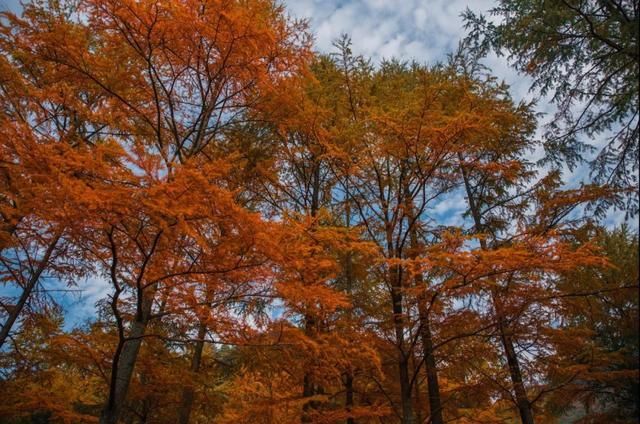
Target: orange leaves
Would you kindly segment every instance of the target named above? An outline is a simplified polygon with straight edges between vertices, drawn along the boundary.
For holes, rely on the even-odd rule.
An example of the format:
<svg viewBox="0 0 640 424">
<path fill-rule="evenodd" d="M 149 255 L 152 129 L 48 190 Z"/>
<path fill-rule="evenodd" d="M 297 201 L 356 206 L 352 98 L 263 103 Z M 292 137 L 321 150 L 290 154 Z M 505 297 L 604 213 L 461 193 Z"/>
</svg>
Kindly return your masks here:
<svg viewBox="0 0 640 424">
<path fill-rule="evenodd" d="M 230 398 L 220 419 L 220 423 L 261 423 L 268 424 L 276 422 L 285 424 L 290 423 L 298 423 L 305 400 L 299 398 L 298 387 L 291 375 L 284 371 L 277 373 L 270 373 L 258 372 L 253 374 L 246 371 L 241 371 L 233 382 L 233 388 L 230 394 Z"/>
<path fill-rule="evenodd" d="M 350 411 L 336 402 L 345 372 L 351 372 L 363 377 L 370 373 L 380 378 L 381 366 L 377 353 L 370 346 L 366 337 L 359 338 L 347 330 L 320 332 L 311 337 L 289 324 L 273 326 L 268 337 L 258 337 L 256 342 L 265 342 L 263 349 L 257 350 L 252 345 L 240 349 L 248 356 L 246 364 L 230 382 L 223 388 L 229 400 L 220 419 L 224 422 L 262 422 L 266 423 L 283 422 L 299 422 L 306 405 L 313 404 L 320 405 L 319 411 L 311 412 L 311 423 L 340 423 L 349 416 L 359 417 L 364 420 L 368 418 L 387 415 L 390 411 L 386 405 L 378 404 L 355 407 Z M 324 392 L 309 396 L 302 396 L 300 384 L 306 375 L 315 385 L 326 388 Z M 373 389 L 364 382 L 357 389 L 363 394 Z"/>
<path fill-rule="evenodd" d="M 63 423 L 94 423 L 98 420 L 90 414 L 79 412 L 74 407 L 75 403 L 94 404 L 98 402 L 96 379 L 92 376 L 85 373 L 81 366 L 77 368 L 64 354 L 65 343 L 60 334 L 59 321 L 43 316 L 35 316 L 25 321 L 22 333 L 13 340 L 14 346 L 18 348 L 13 355 L 3 355 L 1 362 L 4 370 L 12 370 L 14 378 L 0 385 L 0 395 L 4 400 L 0 408 L 0 416 L 9 418 L 28 417 L 35 413 Z"/>
<path fill-rule="evenodd" d="M 54 421 L 94 422 L 105 404 L 101 421 L 187 422 L 244 422 L 251 423 L 419 421 L 511 421 L 516 417 L 511 398 L 547 418 L 547 392 L 558 390 L 577 400 L 580 385 L 618 388 L 638 377 L 627 363 L 636 322 L 627 312 L 635 279 L 610 273 L 631 269 L 630 261 L 610 266 L 599 248 L 564 223 L 575 206 L 612 194 L 608 188 L 589 186 L 563 191 L 559 172 L 532 183 L 537 171 L 528 161 L 535 121 L 529 104 L 514 105 L 506 88 L 491 77 L 476 80 L 452 66 L 432 68 L 390 60 L 374 67 L 365 58 L 352 56 L 347 40 L 338 43 L 341 55 L 312 58 L 306 24 L 289 19 L 283 7 L 270 0 L 82 0 L 29 4 L 21 18 L 7 14 L 0 24 L 0 282 L 31 290 L 47 300 L 45 280 L 54 276 L 74 285 L 79 275 L 107 281 L 111 288 L 99 302 L 94 323 L 65 333 L 52 323 L 31 321 L 41 304 L 31 303 L 26 289 L 11 346 L 0 355 L 0 369 L 9 372 L 0 415 L 30 417 L 36 406 L 47 410 Z M 18 303 L 2 299 L 7 314 L 18 310 Z M 576 272 L 573 283 L 562 280 Z"/>
<path fill-rule="evenodd" d="M 349 232 L 336 228 L 318 226 L 317 221 L 323 218 L 319 217 L 314 219 L 308 218 L 306 222 L 298 222 L 292 219 L 287 219 L 283 224 L 284 233 L 282 238 L 278 240 L 280 252 L 277 253 L 282 273 L 278 278 L 278 291 L 299 313 L 319 309 L 328 312 L 340 307 L 345 307 L 349 304 L 344 295 L 338 292 L 329 286 L 329 282 L 337 276 L 340 270 L 340 265 L 337 254 L 348 249 L 355 250 L 368 246 L 355 239 Z"/>
<path fill-rule="evenodd" d="M 510 183 L 516 183 L 526 171 L 525 167 L 522 161 L 518 160 L 507 160 L 499 162 L 491 162 L 485 163 L 478 161 L 469 161 L 464 163 L 464 166 L 474 171 L 481 173 L 485 175 L 489 175 L 493 178 L 498 179 L 503 179 Z"/>
<path fill-rule="evenodd" d="M 72 239 L 89 223 L 99 219 L 97 215 L 105 209 L 123 205 L 122 198 L 127 196 L 126 185 L 135 183 L 135 179 L 122 165 L 124 157 L 122 150 L 117 144 L 107 141 L 90 149 L 85 146 L 73 148 L 63 143 L 38 142 L 29 135 L 13 134 L 6 134 L 2 147 L 8 160 L 5 168 L 6 184 L 1 189 L 12 199 L 11 203 L 0 202 L 0 210 L 4 216 L 15 215 L 17 220 L 38 220 L 45 225 L 62 229 L 67 228 L 67 235 Z"/>
<path fill-rule="evenodd" d="M 117 325 L 119 349 L 114 349 L 108 405 L 119 407 L 127 392 L 113 399 L 115 381 L 130 381 L 146 329 L 167 316 L 188 333 L 194 320 L 219 337 L 237 342 L 242 336 L 256 331 L 268 297 L 280 255 L 270 237 L 283 230 L 238 202 L 238 184 L 230 177 L 231 165 L 220 149 L 225 131 L 248 118 L 266 95 L 276 100 L 307 63 L 309 39 L 304 24 L 289 20 L 281 7 L 268 0 L 236 1 L 133 1 L 87 0 L 75 4 L 57 3 L 28 5 L 22 18 L 9 16 L 0 29 L 1 66 L 9 71 L 8 95 L 2 94 L 3 122 L 2 165 L 2 243 L 14 242 L 15 221 L 37 222 L 44 230 L 57 225 L 65 229 L 64 248 L 76 251 L 113 285 L 106 320 Z M 330 278 L 334 265 L 330 258 L 319 258 L 314 268 L 321 278 Z M 337 295 L 326 302 L 333 309 L 346 303 Z M 294 253 L 314 255 L 298 243 Z M 123 350 L 129 368 L 122 370 L 120 354 Z M 291 263 L 300 273 L 304 265 Z"/>
<path fill-rule="evenodd" d="M 545 273 L 560 273 L 577 267 L 594 266 L 604 266 L 608 263 L 593 246 L 585 245 L 577 248 L 551 234 L 540 236 L 525 234 L 512 240 L 503 246 L 488 250 L 479 247 L 476 241 L 484 236 L 464 236 L 459 233 L 445 233 L 442 243 L 431 245 L 423 255 L 415 259 L 397 260 L 393 263 L 404 264 L 413 275 L 420 273 L 439 273 L 443 274 L 445 288 L 462 288 L 471 284 L 489 289 L 496 279 L 502 279 L 514 274 L 525 276 L 532 281 L 544 278 Z"/>
<path fill-rule="evenodd" d="M 8 56 L 20 61 L 32 61 L 43 69 L 43 78 L 53 78 L 55 81 L 28 81 L 37 102 L 62 104 L 82 125 L 86 121 L 94 124 L 92 137 L 99 137 L 104 133 L 116 134 L 123 145 L 152 145 L 170 168 L 173 162 L 198 153 L 216 138 L 219 131 L 239 119 L 244 112 L 258 105 L 264 96 L 282 97 L 277 88 L 280 83 L 292 78 L 307 61 L 308 40 L 304 34 L 304 25 L 286 19 L 281 9 L 268 0 L 257 0 L 240 4 L 232 1 L 188 2 L 80 1 L 82 18 L 48 10 L 46 6 L 28 5 L 23 19 L 12 17 L 0 44 Z"/>
</svg>

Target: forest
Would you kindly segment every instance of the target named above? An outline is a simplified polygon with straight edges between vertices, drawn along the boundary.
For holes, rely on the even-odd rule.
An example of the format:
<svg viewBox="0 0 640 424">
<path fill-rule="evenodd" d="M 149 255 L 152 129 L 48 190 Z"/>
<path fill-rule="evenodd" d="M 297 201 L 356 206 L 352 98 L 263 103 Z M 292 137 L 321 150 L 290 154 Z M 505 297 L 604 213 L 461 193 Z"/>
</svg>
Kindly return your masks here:
<svg viewBox="0 0 640 424">
<path fill-rule="evenodd" d="M 348 35 L 336 34 L 332 51 L 317 51 L 309 21 L 292 17 L 285 5 L 273 0 L 36 0 L 0 14 L 0 424 L 91 423 L 404 424 L 485 423 L 636 423 L 640 417 L 638 192 L 639 0 L 497 0 L 488 15 L 462 10 L 467 34 L 443 61 L 427 64 L 395 57 L 377 62 L 356 52 Z M 485 57 L 498 53 L 532 82 L 531 92 L 547 96 L 555 107 L 551 121 L 543 121 L 534 101 L 514 98 L 511 88 L 486 65 Z M 588 169 L 582 182 L 567 178 L 578 167 Z M 98 293 L 98 302 L 88 302 L 85 293 Z"/>
</svg>

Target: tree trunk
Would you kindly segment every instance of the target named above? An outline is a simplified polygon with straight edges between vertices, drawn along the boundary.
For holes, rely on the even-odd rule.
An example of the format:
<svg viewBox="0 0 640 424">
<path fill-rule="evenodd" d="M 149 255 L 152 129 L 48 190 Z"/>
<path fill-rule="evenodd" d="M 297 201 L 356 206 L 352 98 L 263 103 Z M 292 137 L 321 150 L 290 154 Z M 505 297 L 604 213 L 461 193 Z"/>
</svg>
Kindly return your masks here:
<svg viewBox="0 0 640 424">
<path fill-rule="evenodd" d="M 346 373 L 345 380 L 345 407 L 348 413 L 351 414 L 354 406 L 354 388 L 353 383 L 354 377 L 352 368 L 350 366 Z M 345 267 L 346 291 L 351 299 L 353 295 L 353 264 L 351 251 L 346 254 Z M 348 230 L 351 227 L 350 189 L 349 191 L 348 176 L 347 179 L 345 194 L 345 226 Z M 351 416 L 346 419 L 346 424 L 355 424 L 355 419 Z M 350 318 L 352 315 L 352 308 L 349 308 L 348 313 Z"/>
<path fill-rule="evenodd" d="M 517 405 L 521 419 L 523 424 L 534 424 L 534 420 L 531 405 L 528 399 L 527 393 L 524 384 L 521 371 L 520 366 L 514 346 L 514 342 L 507 324 L 501 314 L 498 314 L 499 330 L 502 343 L 504 348 Z"/>
<path fill-rule="evenodd" d="M 402 424 L 414 424 L 413 409 L 411 399 L 411 386 L 409 374 L 409 357 L 405 351 L 404 334 L 404 320 L 402 302 L 403 298 L 400 285 L 400 272 L 395 266 L 393 270 L 397 275 L 391 278 L 395 279 L 392 289 L 393 320 L 398 351 L 398 360 L 399 378 L 401 394 Z"/>
<path fill-rule="evenodd" d="M 305 372 L 303 379 L 303 397 L 308 398 L 314 396 L 316 392 L 316 389 L 313 383 L 311 375 L 309 372 Z M 315 318 L 311 315 L 307 314 L 305 317 L 305 335 L 310 338 L 315 338 Z M 310 401 L 303 405 L 303 415 L 301 421 L 303 423 L 308 423 L 312 422 L 308 412 L 317 407 L 316 402 Z"/>
<path fill-rule="evenodd" d="M 507 360 L 515 397 L 521 420 L 523 424 L 534 424 L 533 414 L 531 404 L 528 399 L 522 376 L 521 370 L 506 318 L 503 312 L 502 307 L 498 298 L 498 294 L 494 291 L 492 294 L 492 302 L 494 306 L 496 318 L 501 339 Z M 474 199 L 467 171 L 463 165 L 464 161 L 461 152 L 458 156 L 471 214 L 474 221 L 475 230 L 479 232 L 483 229 L 482 217 L 478 205 Z M 480 245 L 482 250 L 490 250 L 485 239 L 480 239 Z"/>
<path fill-rule="evenodd" d="M 198 373 L 201 363 L 204 344 L 204 338 L 206 335 L 207 327 L 205 322 L 201 322 L 199 326 L 197 336 L 198 340 L 196 342 L 191 362 L 191 366 L 190 369 L 192 373 Z M 188 424 L 195 395 L 195 390 L 191 385 L 183 389 L 181 405 L 179 412 L 179 424 Z"/>
<path fill-rule="evenodd" d="M 193 374 L 197 373 L 199 371 L 202 361 L 202 356 L 205 343 L 204 339 L 205 339 L 207 332 L 207 323 L 205 319 L 201 319 L 198 327 L 197 338 L 194 348 L 190 369 Z M 192 386 L 186 386 L 183 390 L 181 403 L 178 415 L 180 424 L 188 424 L 195 397 L 195 391 Z M 208 313 L 210 313 L 211 307 L 214 297 L 213 292 L 208 289 L 205 299 Z"/>
<path fill-rule="evenodd" d="M 390 267 L 389 271 L 394 329 L 396 338 L 396 344 L 398 351 L 398 357 L 399 379 L 401 393 L 402 424 L 414 424 L 414 413 L 413 413 L 411 381 L 409 370 L 409 360 L 411 353 L 406 351 L 405 342 L 405 318 L 403 310 L 403 281 L 402 266 L 395 265 Z M 386 238 L 388 257 L 398 259 L 402 257 L 401 252 L 394 243 L 393 232 L 389 222 L 385 223 L 386 231 Z M 411 215 L 411 209 L 404 212 Z"/>
<path fill-rule="evenodd" d="M 429 317 L 429 312 L 425 300 L 421 298 L 419 308 L 419 315 L 424 358 L 424 363 L 426 372 L 430 412 L 430 422 L 433 424 L 444 424 L 439 386 L 437 367 L 434 352 L 432 336 Z"/>
<path fill-rule="evenodd" d="M 415 278 L 415 284 L 421 293 L 418 298 L 418 307 L 420 326 L 420 336 L 422 341 L 424 364 L 426 372 L 430 415 L 430 422 L 433 424 L 444 424 L 438 377 L 437 366 L 434 352 L 430 320 L 430 309 L 427 305 L 426 292 L 426 287 L 421 274 L 417 274 Z M 411 248 L 410 257 L 414 259 L 418 257 L 420 245 L 418 237 L 417 222 L 415 215 L 413 202 L 409 194 L 409 188 L 405 186 L 405 209 L 409 220 L 412 224 L 409 230 L 410 234 L 410 242 Z"/>
<path fill-rule="evenodd" d="M 346 376 L 345 385 L 345 403 L 346 409 L 348 413 L 352 413 L 352 411 L 354 404 L 353 374 L 349 371 Z M 355 424 L 355 421 L 353 417 L 348 417 L 345 424 Z"/>
<path fill-rule="evenodd" d="M 416 381 L 413 384 L 415 405 L 422 405 L 422 398 L 421 396 L 420 385 L 416 377 Z M 415 422 L 418 424 L 426 423 L 422 415 L 422 408 L 418 407 L 414 410 L 415 416 Z M 416 364 L 420 360 L 414 355 L 412 359 L 414 369 L 417 369 Z"/>
<path fill-rule="evenodd" d="M 313 158 L 314 164 L 313 179 L 311 183 L 311 202 L 310 213 L 311 217 L 315 218 L 319 209 L 320 203 L 320 162 Z M 305 372 L 303 379 L 303 398 L 313 397 L 316 393 L 316 388 L 312 381 L 311 375 L 309 372 Z M 316 331 L 316 318 L 308 312 L 305 316 L 305 333 L 307 337 L 314 338 Z M 306 402 L 303 407 L 303 414 L 301 420 L 302 423 L 309 423 L 311 419 L 309 416 L 308 412 L 317 406 L 317 402 Z"/>
<path fill-rule="evenodd" d="M 114 356 L 114 365 L 112 369 L 109 398 L 102 412 L 100 419 L 100 424 L 117 424 L 120 415 L 123 409 L 137 358 L 143 338 L 145 334 L 151 312 L 153 301 L 153 296 L 148 296 L 143 299 L 142 304 L 142 309 L 133 322 L 131 326 L 130 335 L 123 340 L 120 340 Z"/>
</svg>

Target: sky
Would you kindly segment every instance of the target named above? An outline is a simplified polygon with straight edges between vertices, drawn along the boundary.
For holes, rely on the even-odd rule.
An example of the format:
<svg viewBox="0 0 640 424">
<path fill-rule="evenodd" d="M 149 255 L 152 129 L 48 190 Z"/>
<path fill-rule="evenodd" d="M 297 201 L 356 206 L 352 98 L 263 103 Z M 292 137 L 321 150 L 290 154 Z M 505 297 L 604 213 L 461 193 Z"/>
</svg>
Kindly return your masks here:
<svg viewBox="0 0 640 424">
<path fill-rule="evenodd" d="M 455 49 L 459 40 L 464 37 L 463 21 L 460 15 L 467 7 L 476 12 L 487 12 L 494 4 L 494 0 L 301 0 L 284 0 L 284 4 L 288 13 L 295 18 L 308 19 L 311 31 L 315 37 L 315 47 L 322 52 L 331 52 L 333 41 L 343 34 L 348 34 L 352 39 L 354 53 L 370 57 L 375 63 L 384 58 L 392 57 L 432 64 L 439 60 L 446 60 L 446 55 Z M 497 76 L 504 78 L 513 88 L 517 98 L 526 95 L 529 83 L 511 70 L 504 59 L 492 57 L 488 62 Z M 10 10 L 17 13 L 20 9 L 20 0 L 0 0 L 0 10 Z"/>
<path fill-rule="evenodd" d="M 295 18 L 307 19 L 315 39 L 315 48 L 324 54 L 334 51 L 333 42 L 343 34 L 347 34 L 351 39 L 353 52 L 371 59 L 374 65 L 384 59 L 397 58 L 431 65 L 447 59 L 447 55 L 455 51 L 459 41 L 466 36 L 462 14 L 467 8 L 476 13 L 485 14 L 498 3 L 494 0 L 290 0 L 285 3 L 288 12 Z M 510 87 L 511 94 L 515 101 L 532 101 L 535 97 L 535 93 L 530 92 L 531 79 L 512 68 L 506 57 L 492 54 L 483 61 L 496 77 L 505 81 Z M 436 208 L 436 212 L 448 215 L 447 225 L 461 224 L 464 201 L 464 193 L 458 192 L 446 197 Z M 537 137 L 541 137 L 543 126 L 552 119 L 555 109 L 547 98 L 537 98 L 536 109 L 541 115 L 538 128 Z M 571 172 L 564 170 L 564 177 L 567 187 L 576 187 L 589 179 L 588 165 L 584 164 Z M 623 212 L 613 210 L 604 220 L 604 224 L 610 227 L 619 225 L 625 221 Z M 541 147 L 528 159 L 534 162 L 543 156 Z M 632 228 L 638 228 L 637 219 L 629 222 Z"/>
<path fill-rule="evenodd" d="M 467 7 L 475 12 L 486 13 L 496 2 L 492 0 L 289 0 L 284 3 L 288 12 L 294 18 L 308 19 L 315 41 L 315 48 L 324 54 L 333 51 L 332 43 L 344 33 L 351 37 L 353 52 L 369 58 L 376 64 L 383 59 L 395 58 L 429 64 L 445 60 L 448 54 L 455 50 L 458 43 L 465 35 L 461 14 Z M 95 302 L 108 294 L 109 287 L 97 277 L 78 284 L 83 289 L 81 297 L 72 294 L 64 295 L 62 303 L 70 313 L 66 318 L 67 326 L 74 325 L 93 315 Z M 491 55 L 485 62 L 495 75 L 509 84 L 514 101 L 531 100 L 534 96 L 529 91 L 531 81 L 510 67 L 505 57 Z M 448 217 L 446 224 L 451 225 L 461 223 L 464 201 L 462 192 L 452 194 L 435 207 L 434 212 Z M 576 186 L 588 178 L 588 170 L 584 166 L 564 176 L 569 186 Z M 554 108 L 544 98 L 537 102 L 537 110 L 544 114 L 540 122 L 540 127 L 551 118 Z M 21 3 L 17 0 L 0 0 L 0 10 L 10 10 L 18 14 Z M 615 226 L 624 221 L 624 213 L 612 212 L 605 219 L 606 226 Z M 634 219 L 630 225 L 636 229 L 638 225 Z"/>
</svg>

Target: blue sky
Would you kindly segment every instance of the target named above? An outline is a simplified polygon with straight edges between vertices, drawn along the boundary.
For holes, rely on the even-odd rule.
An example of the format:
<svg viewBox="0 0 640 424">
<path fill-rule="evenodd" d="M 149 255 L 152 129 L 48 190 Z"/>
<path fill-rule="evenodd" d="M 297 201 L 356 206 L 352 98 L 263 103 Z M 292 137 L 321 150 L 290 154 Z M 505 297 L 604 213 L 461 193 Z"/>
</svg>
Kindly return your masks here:
<svg viewBox="0 0 640 424">
<path fill-rule="evenodd" d="M 385 0 L 290 0 L 285 2 L 288 11 L 293 17 L 309 19 L 311 30 L 315 37 L 315 46 L 321 52 L 332 52 L 332 42 L 343 34 L 351 36 L 353 52 L 371 58 L 375 64 L 384 58 L 396 58 L 430 64 L 446 59 L 447 54 L 455 50 L 458 42 L 465 34 L 461 14 L 467 7 L 476 12 L 486 12 L 496 3 L 491 0 L 405 0 L 401 1 Z M 91 278 L 78 284 L 83 291 L 82 296 L 66 295 L 60 300 L 69 312 L 67 316 L 67 326 L 74 325 L 94 315 L 94 303 L 109 293 L 109 287 L 99 278 Z M 533 96 L 529 92 L 530 80 L 511 69 L 505 58 L 492 55 L 485 62 L 497 77 L 505 80 L 511 87 L 511 93 L 516 101 L 523 99 L 530 100 Z M 453 225 L 461 222 L 462 206 L 464 202 L 463 193 L 454 193 L 435 208 L 447 218 L 447 224 Z M 575 186 L 588 178 L 588 170 L 584 166 L 564 176 L 569 185 Z M 546 114 L 541 120 L 540 126 L 547 122 L 554 109 L 544 98 L 538 101 L 537 110 Z M 604 222 L 609 226 L 619 225 L 624 219 L 624 212 L 611 212 Z M 20 11 L 20 3 L 16 0 L 0 0 L 0 10 Z M 0 294 L 8 295 L 7 288 L 0 288 Z M 639 227 L 635 219 L 629 224 L 634 228 Z"/>
</svg>

